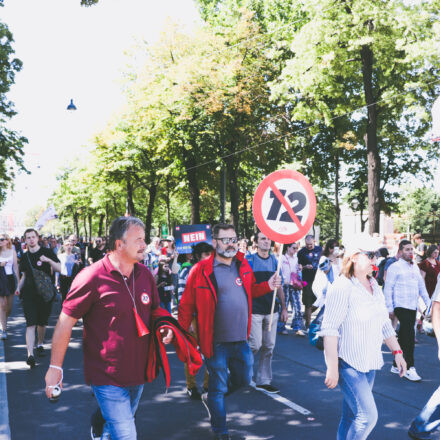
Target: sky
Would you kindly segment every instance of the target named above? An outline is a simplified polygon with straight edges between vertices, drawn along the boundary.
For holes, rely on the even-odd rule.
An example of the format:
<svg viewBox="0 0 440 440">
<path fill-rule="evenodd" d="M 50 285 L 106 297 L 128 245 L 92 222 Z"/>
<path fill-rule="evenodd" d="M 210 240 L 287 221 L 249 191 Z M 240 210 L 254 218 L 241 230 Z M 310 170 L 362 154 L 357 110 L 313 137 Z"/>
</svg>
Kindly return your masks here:
<svg viewBox="0 0 440 440">
<path fill-rule="evenodd" d="M 32 175 L 20 174 L 16 180 L 14 192 L 9 195 L 1 214 L 13 213 L 15 217 L 23 219 L 29 209 L 38 205 L 45 206 L 48 198 L 56 186 L 57 171 L 75 157 L 85 155 L 93 135 L 100 131 L 124 103 L 120 82 L 127 58 L 124 53 L 140 39 L 152 43 L 158 39 L 165 24 L 170 19 L 189 31 L 198 22 L 198 14 L 193 0 L 102 0 L 95 6 L 87 8 L 80 6 L 80 0 L 5 0 L 5 6 L 0 8 L 1 20 L 6 23 L 13 34 L 15 55 L 25 63 L 7 97 L 14 102 L 17 114 L 7 126 L 20 132 L 29 139 L 29 144 L 25 146 L 25 164 Z M 72 112 L 66 110 L 71 98 L 79 110 Z"/>
</svg>

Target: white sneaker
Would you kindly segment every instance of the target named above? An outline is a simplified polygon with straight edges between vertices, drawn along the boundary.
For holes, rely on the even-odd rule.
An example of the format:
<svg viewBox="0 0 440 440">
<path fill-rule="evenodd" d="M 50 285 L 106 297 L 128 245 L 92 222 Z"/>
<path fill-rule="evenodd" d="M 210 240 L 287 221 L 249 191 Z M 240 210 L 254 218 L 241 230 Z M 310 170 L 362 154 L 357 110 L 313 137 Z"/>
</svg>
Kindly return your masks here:
<svg viewBox="0 0 440 440">
<path fill-rule="evenodd" d="M 421 381 L 422 378 L 417 374 L 415 367 L 410 367 L 412 368 L 409 368 L 404 376 L 408 380 L 416 382 L 417 381 Z"/>
<path fill-rule="evenodd" d="M 397 367 L 393 366 L 392 365 L 390 372 L 396 374 L 400 374 L 400 370 Z"/>
</svg>

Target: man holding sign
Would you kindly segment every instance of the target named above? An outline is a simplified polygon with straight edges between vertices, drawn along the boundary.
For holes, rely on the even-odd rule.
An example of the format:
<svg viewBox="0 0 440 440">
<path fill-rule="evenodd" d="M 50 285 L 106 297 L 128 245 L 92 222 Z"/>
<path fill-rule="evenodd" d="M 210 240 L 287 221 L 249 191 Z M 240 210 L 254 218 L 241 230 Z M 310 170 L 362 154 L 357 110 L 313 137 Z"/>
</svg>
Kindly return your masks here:
<svg viewBox="0 0 440 440">
<path fill-rule="evenodd" d="M 209 373 L 208 394 L 201 397 L 209 412 L 211 425 L 216 439 L 223 440 L 230 439 L 226 423 L 225 394 L 250 383 L 252 376 L 253 356 L 247 342 L 251 328 L 252 298 L 264 295 L 274 289 L 278 289 L 281 285 L 280 276 L 274 275 L 264 282 L 258 284 L 252 271 L 243 254 L 238 251 L 238 238 L 233 225 L 218 224 L 213 227 L 213 245 L 215 251 L 211 257 L 196 264 L 191 271 L 179 306 L 179 321 L 184 329 L 188 329 L 195 315 L 196 319 L 200 349 L 205 358 Z"/>
<path fill-rule="evenodd" d="M 279 389 L 271 385 L 272 377 L 272 373 L 271 362 L 277 334 L 277 326 L 279 314 L 277 309 L 275 309 L 270 329 L 269 324 L 274 292 L 270 292 L 261 297 L 252 299 L 252 322 L 251 333 L 249 339 L 249 344 L 255 357 L 259 352 L 259 362 L 255 377 L 256 387 L 269 393 L 278 393 Z M 257 253 L 249 255 L 247 259 L 254 272 L 257 282 L 267 281 L 277 270 L 277 258 L 272 254 L 270 254 L 271 245 L 271 241 L 266 235 L 259 231 L 255 235 L 255 242 L 257 246 Z M 285 323 L 288 317 L 283 290 L 281 287 L 277 290 L 277 295 L 281 304 L 281 311 L 280 320 Z"/>
</svg>

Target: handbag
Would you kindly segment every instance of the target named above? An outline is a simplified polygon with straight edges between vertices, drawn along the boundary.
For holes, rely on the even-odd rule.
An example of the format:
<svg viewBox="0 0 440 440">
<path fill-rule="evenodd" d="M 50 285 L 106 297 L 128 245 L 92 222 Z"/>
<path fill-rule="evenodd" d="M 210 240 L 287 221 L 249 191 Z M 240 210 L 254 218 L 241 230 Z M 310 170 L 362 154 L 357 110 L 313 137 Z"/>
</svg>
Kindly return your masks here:
<svg viewBox="0 0 440 440">
<path fill-rule="evenodd" d="M 48 303 L 52 301 L 55 297 L 57 293 L 56 289 L 52 282 L 51 278 L 44 272 L 33 267 L 29 257 L 28 253 L 26 253 L 31 270 L 37 294 L 42 298 L 44 302 Z"/>
<path fill-rule="evenodd" d="M 297 273 L 292 272 L 291 275 L 291 283 L 292 287 L 296 290 L 302 290 L 304 285 L 303 281 L 301 279 Z"/>
<path fill-rule="evenodd" d="M 324 313 L 325 305 L 320 310 L 318 314 L 310 324 L 309 329 L 308 335 L 310 344 L 314 346 L 320 350 L 324 349 L 323 341 L 323 337 L 317 335 L 321 329 Z"/>
</svg>

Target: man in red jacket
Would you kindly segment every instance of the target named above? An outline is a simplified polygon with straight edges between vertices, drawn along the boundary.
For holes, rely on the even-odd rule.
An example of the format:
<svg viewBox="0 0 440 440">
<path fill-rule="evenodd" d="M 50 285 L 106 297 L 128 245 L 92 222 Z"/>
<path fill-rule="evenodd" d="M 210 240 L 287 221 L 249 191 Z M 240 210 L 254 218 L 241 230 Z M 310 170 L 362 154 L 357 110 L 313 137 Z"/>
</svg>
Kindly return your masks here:
<svg viewBox="0 0 440 440">
<path fill-rule="evenodd" d="M 209 259 L 199 262 L 191 271 L 179 307 L 179 321 L 184 329 L 189 329 L 192 319 L 196 317 L 200 349 L 205 358 L 209 373 L 208 395 L 203 397 L 203 401 L 210 414 L 211 424 L 215 439 L 222 440 L 230 439 L 226 425 L 225 394 L 249 384 L 252 378 L 253 356 L 247 342 L 250 333 L 252 298 L 263 295 L 281 286 L 281 278 L 275 274 L 266 282 L 257 284 L 251 268 L 242 253 L 238 252 L 238 239 L 233 225 L 219 224 L 213 227 L 213 244 L 215 252 Z"/>
</svg>

